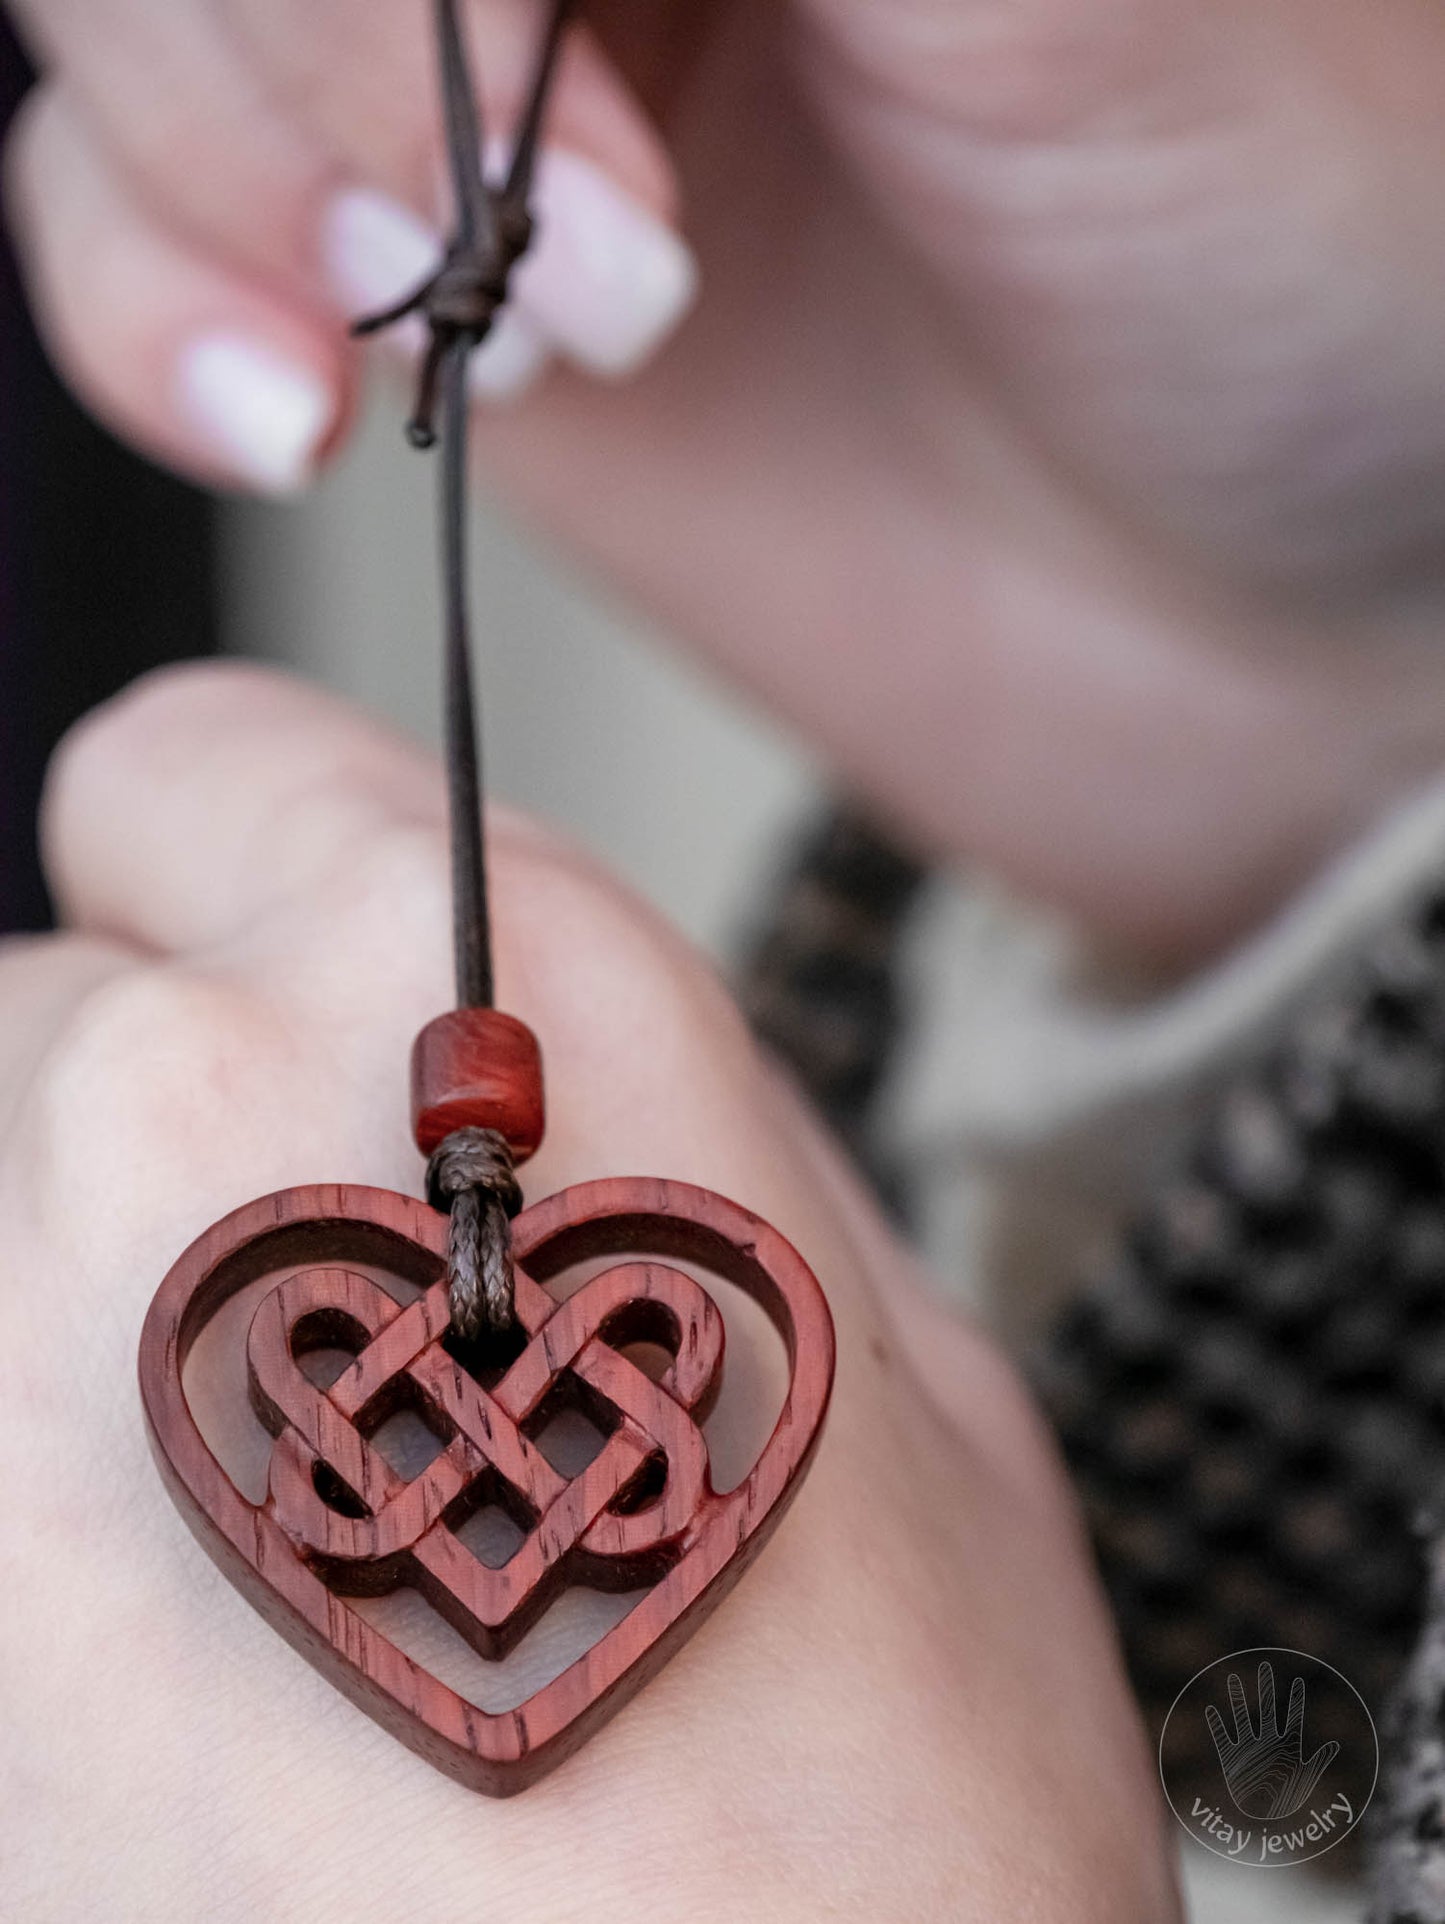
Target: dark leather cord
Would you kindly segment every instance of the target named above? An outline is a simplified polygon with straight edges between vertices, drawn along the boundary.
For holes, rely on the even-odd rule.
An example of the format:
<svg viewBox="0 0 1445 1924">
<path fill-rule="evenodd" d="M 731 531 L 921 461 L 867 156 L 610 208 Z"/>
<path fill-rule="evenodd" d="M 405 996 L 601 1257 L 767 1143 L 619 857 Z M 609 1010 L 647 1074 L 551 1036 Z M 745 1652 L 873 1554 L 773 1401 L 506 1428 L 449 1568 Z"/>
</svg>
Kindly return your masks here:
<svg viewBox="0 0 1445 1924">
<path fill-rule="evenodd" d="M 492 1007 L 494 983 L 482 802 L 483 790 L 468 597 L 468 362 L 506 303 L 512 272 L 529 247 L 535 229 L 529 204 L 542 125 L 572 0 L 553 0 L 505 183 L 493 189 L 484 178 L 482 117 L 455 0 L 434 0 L 434 20 L 448 155 L 455 202 L 455 228 L 438 271 L 403 301 L 354 325 L 355 336 L 371 335 L 413 313 L 421 314 L 430 334 L 407 438 L 419 449 L 435 446 L 438 406 L 442 419 L 441 554 L 445 599 L 445 750 L 448 776 L 455 968 L 459 1008 Z M 442 1144 L 432 1161 L 428 1184 L 434 1202 L 450 1202 L 452 1227 L 449 1269 L 454 1324 L 464 1339 L 507 1327 L 514 1317 L 509 1222 L 520 1202 L 507 1143 L 493 1131 L 462 1130 Z"/>
<path fill-rule="evenodd" d="M 467 341 L 449 346 L 443 365 L 445 431 L 441 475 L 441 531 L 445 616 L 445 756 L 448 776 L 456 995 L 459 1007 L 490 1007 L 495 1000 L 488 886 L 483 825 L 480 741 L 473 679 L 468 586 L 467 429 Z"/>
</svg>

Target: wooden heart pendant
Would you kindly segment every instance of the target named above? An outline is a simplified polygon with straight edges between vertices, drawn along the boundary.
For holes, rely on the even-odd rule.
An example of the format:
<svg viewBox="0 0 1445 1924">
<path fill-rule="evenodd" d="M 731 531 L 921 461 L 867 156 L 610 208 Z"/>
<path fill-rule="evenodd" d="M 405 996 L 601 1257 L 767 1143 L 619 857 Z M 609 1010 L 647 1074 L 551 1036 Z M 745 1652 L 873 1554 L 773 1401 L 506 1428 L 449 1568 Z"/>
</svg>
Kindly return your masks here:
<svg viewBox="0 0 1445 1924">
<path fill-rule="evenodd" d="M 429 1205 L 387 1191 L 338 1185 L 291 1190 L 247 1205 L 210 1229 L 177 1261 L 150 1307 L 140 1346 L 141 1391 L 155 1454 L 168 1488 L 202 1544 L 265 1618 L 357 1704 L 418 1753 L 466 1785 L 496 1796 L 517 1792 L 563 1760 L 656 1671 L 726 1594 L 774 1529 L 814 1456 L 831 1389 L 835 1345 L 827 1304 L 813 1274 L 785 1238 L 743 1208 L 698 1187 L 627 1178 L 577 1186 L 527 1209 L 512 1226 L 516 1324 L 483 1364 L 454 1338 L 447 1275 L 449 1220 Z M 570 1587 L 640 1596 L 600 1639 L 514 1709 L 488 1713 L 422 1667 L 357 1606 L 411 1588 L 485 1660 L 505 1657 Z M 713 1297 L 679 1262 L 735 1285 L 763 1309 L 785 1346 L 790 1376 L 780 1415 L 752 1470 L 735 1489 L 716 1491 L 702 1427 L 723 1377 L 723 1323 Z M 249 1405 L 270 1441 L 264 1500 L 245 1496 L 204 1439 L 187 1394 L 185 1367 L 198 1341 L 238 1292 L 267 1280 L 245 1339 Z M 490 1075 L 474 1054 L 465 1082 L 424 1033 L 418 1045 L 417 1136 L 436 1142 L 439 1092 L 449 1127 L 512 1122 L 518 1138 L 540 1139 L 540 1073 Z M 545 1426 L 566 1406 L 582 1409 L 603 1440 L 590 1463 L 568 1476 L 537 1445 Z M 399 1409 L 417 1414 L 435 1439 L 435 1455 L 408 1477 L 371 1439 Z M 520 1539 L 505 1562 L 483 1561 L 458 1533 L 487 1504 L 513 1518 Z M 469 1034 L 496 1039 L 508 1018 L 478 1012 Z M 585 1266 L 587 1279 L 568 1296 L 546 1285 Z M 662 1367 L 646 1371 L 625 1352 L 645 1343 Z M 331 1379 L 306 1363 L 328 1353 Z"/>
</svg>

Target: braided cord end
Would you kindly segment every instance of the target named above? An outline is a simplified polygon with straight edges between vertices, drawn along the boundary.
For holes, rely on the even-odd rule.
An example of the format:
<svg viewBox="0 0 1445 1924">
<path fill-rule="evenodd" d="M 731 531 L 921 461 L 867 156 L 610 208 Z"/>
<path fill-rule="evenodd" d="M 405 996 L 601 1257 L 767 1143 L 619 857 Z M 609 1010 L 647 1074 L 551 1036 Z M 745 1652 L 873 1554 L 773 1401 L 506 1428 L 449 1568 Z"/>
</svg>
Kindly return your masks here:
<svg viewBox="0 0 1445 1924">
<path fill-rule="evenodd" d="M 505 1333 L 515 1321 L 515 1288 L 512 1255 L 511 1221 L 523 1204 L 515 1174 L 512 1151 L 505 1136 L 493 1129 L 463 1126 L 444 1139 L 431 1156 L 427 1171 L 427 1193 L 433 1207 L 450 1213 L 448 1279 L 453 1326 L 459 1338 L 472 1342 L 485 1333 Z"/>
</svg>

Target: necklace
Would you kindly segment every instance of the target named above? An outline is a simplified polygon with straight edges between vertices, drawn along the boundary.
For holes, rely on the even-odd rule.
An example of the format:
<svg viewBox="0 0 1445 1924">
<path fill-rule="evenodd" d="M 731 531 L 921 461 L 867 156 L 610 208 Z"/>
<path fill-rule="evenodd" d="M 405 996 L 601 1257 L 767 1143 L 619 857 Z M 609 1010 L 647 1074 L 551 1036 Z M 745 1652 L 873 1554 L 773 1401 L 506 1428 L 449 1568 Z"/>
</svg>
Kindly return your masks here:
<svg viewBox="0 0 1445 1924">
<path fill-rule="evenodd" d="M 482 122 L 453 0 L 433 0 L 457 228 L 437 273 L 398 307 L 357 324 L 363 334 L 420 312 L 431 334 L 408 438 L 420 448 L 442 439 L 441 511 L 447 607 L 447 747 L 458 1007 L 422 1030 L 412 1055 L 412 1115 L 430 1200 L 344 1184 L 297 1188 L 250 1203 L 213 1226 L 175 1263 L 150 1306 L 139 1349 L 140 1388 L 156 1460 L 173 1498 L 208 1553 L 267 1620 L 354 1702 L 431 1763 L 478 1791 L 509 1795 L 557 1765 L 620 1708 L 717 1605 L 766 1541 L 813 1460 L 831 1391 L 835 1339 L 824 1295 L 801 1256 L 769 1224 L 711 1191 L 660 1179 L 611 1179 L 576 1186 L 524 1209 L 515 1171 L 538 1149 L 545 1128 L 541 1049 L 527 1026 L 495 1008 L 467 593 L 467 362 L 506 300 L 510 276 L 533 238 L 529 201 L 541 127 L 571 3 L 554 0 L 506 179 L 494 189 L 482 175 Z M 566 1593 L 578 1588 L 635 1599 L 583 1653 L 513 1707 L 483 1709 L 401 1647 L 365 1606 L 411 1591 L 487 1662 L 503 1661 Z M 760 1306 L 786 1351 L 789 1378 L 780 1416 L 748 1475 L 732 1490 L 715 1489 L 704 1428 L 723 1378 L 723 1316 L 694 1270 L 736 1287 Z M 242 1342 L 250 1416 L 266 1454 L 265 1489 L 247 1493 L 201 1431 L 187 1388 L 187 1364 L 209 1330 L 213 1346 Z M 538 1444 L 548 1425 L 564 1410 L 581 1411 L 602 1436 L 596 1456 L 567 1475 Z M 410 1475 L 377 1444 L 379 1430 L 403 1410 L 419 1416 L 436 1450 Z M 517 1540 L 504 1561 L 467 1543 L 467 1521 L 492 1506 L 511 1518 Z M 661 1369 L 644 1370 L 630 1351 L 643 1344 L 662 1357 Z M 235 1327 L 244 1292 L 256 1298 L 243 1338 Z M 585 1267 L 586 1279 L 570 1294 L 548 1288 Z"/>
</svg>

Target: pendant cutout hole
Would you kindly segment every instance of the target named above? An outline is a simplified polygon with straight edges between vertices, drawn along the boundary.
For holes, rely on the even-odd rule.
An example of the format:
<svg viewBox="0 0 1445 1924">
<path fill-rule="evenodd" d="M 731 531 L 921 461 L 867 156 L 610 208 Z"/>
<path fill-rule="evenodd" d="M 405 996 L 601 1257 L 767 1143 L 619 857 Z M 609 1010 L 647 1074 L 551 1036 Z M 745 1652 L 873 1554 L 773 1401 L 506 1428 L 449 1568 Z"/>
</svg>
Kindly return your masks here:
<svg viewBox="0 0 1445 1924">
<path fill-rule="evenodd" d="M 392 1413 L 371 1433 L 368 1440 L 399 1475 L 410 1481 L 423 1474 L 445 1448 L 448 1439 L 440 1435 L 417 1407 L 403 1406 Z"/>
<path fill-rule="evenodd" d="M 510 1562 L 540 1520 L 525 1496 L 494 1470 L 473 1482 L 463 1497 L 446 1515 L 445 1522 L 460 1544 L 489 1569 L 500 1569 Z"/>
<path fill-rule="evenodd" d="M 550 1465 L 562 1476 L 572 1478 L 580 1474 L 594 1462 L 605 1446 L 608 1433 L 581 1408 L 570 1403 L 551 1414 L 533 1440 Z"/>
<path fill-rule="evenodd" d="M 525 1541 L 528 1533 L 500 1503 L 493 1501 L 474 1511 L 453 1531 L 459 1542 L 489 1569 L 500 1569 L 510 1562 Z"/>
<path fill-rule="evenodd" d="M 484 1390 L 493 1388 L 527 1346 L 527 1332 L 515 1321 L 510 1328 L 501 1332 L 485 1330 L 475 1339 L 464 1339 L 450 1329 L 442 1338 L 442 1347 Z"/>
<path fill-rule="evenodd" d="M 298 1319 L 289 1334 L 292 1357 L 303 1366 L 308 1357 L 339 1355 L 343 1358 L 341 1369 L 359 1354 L 369 1340 L 366 1327 L 339 1307 L 330 1306 L 317 1309 Z"/>
<path fill-rule="evenodd" d="M 666 1487 L 667 1479 L 667 1461 L 664 1455 L 654 1453 L 647 1458 L 638 1471 L 609 1507 L 610 1512 L 617 1515 L 631 1515 L 642 1511 L 661 1497 Z"/>
<path fill-rule="evenodd" d="M 646 1597 L 646 1590 L 607 1594 L 583 1588 L 568 1589 L 510 1653 L 497 1661 L 484 1658 L 414 1589 L 406 1586 L 381 1597 L 348 1598 L 347 1607 L 387 1636 L 399 1649 L 479 1709 L 495 1715 L 518 1708 L 590 1650 Z"/>
<path fill-rule="evenodd" d="M 340 1348 L 316 1348 L 297 1355 L 296 1360 L 303 1374 L 319 1389 L 329 1389 L 356 1358 L 354 1353 Z"/>
<path fill-rule="evenodd" d="M 353 1520 L 365 1519 L 369 1513 L 366 1507 L 329 1464 L 318 1460 L 312 1468 L 312 1483 L 317 1495 L 326 1506 L 338 1514 Z"/>
<path fill-rule="evenodd" d="M 619 1352 L 654 1383 L 659 1383 L 675 1360 L 675 1352 L 653 1342 L 641 1341 L 619 1346 Z"/>
</svg>

